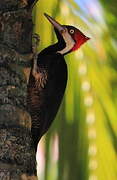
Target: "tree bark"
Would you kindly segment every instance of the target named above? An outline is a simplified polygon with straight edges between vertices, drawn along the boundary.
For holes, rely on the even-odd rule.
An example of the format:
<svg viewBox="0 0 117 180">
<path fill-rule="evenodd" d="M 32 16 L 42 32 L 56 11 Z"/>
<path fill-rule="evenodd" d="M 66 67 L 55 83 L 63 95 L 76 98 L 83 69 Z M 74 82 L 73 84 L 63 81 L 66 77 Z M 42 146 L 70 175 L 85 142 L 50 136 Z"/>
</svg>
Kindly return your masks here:
<svg viewBox="0 0 117 180">
<path fill-rule="evenodd" d="M 32 180 L 37 179 L 36 174 L 36 158 L 34 149 L 30 130 L 31 124 L 31 119 L 30 115 L 27 111 L 26 106 L 27 86 L 27 82 L 31 66 L 31 61 L 33 56 L 32 49 L 32 30 L 33 26 L 31 14 L 32 13 L 27 6 L 27 0 L 0 0 L 0 180 Z"/>
</svg>

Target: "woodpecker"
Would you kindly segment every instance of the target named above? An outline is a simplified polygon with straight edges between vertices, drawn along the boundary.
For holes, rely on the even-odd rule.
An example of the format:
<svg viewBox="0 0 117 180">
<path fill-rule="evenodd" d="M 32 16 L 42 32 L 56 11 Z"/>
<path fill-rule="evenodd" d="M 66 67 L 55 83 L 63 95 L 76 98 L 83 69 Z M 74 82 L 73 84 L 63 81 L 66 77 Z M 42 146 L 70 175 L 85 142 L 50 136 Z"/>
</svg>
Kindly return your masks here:
<svg viewBox="0 0 117 180">
<path fill-rule="evenodd" d="M 46 48 L 39 53 L 37 54 L 37 58 L 34 58 L 34 64 L 31 71 L 29 79 L 28 87 L 27 106 L 31 116 L 32 120 L 32 126 L 31 130 L 32 136 L 34 143 L 35 150 L 37 149 L 37 145 L 41 137 L 46 133 L 54 119 L 56 115 L 62 100 L 65 90 L 67 82 L 67 77 L 68 75 L 67 70 L 67 66 L 65 61 L 64 56 L 65 55 L 76 50 L 88 40 L 91 38 L 86 37 L 80 30 L 72 26 L 66 25 L 62 25 L 45 13 L 45 16 L 50 22 L 54 27 L 55 32 L 58 40 L 58 42 Z"/>
</svg>

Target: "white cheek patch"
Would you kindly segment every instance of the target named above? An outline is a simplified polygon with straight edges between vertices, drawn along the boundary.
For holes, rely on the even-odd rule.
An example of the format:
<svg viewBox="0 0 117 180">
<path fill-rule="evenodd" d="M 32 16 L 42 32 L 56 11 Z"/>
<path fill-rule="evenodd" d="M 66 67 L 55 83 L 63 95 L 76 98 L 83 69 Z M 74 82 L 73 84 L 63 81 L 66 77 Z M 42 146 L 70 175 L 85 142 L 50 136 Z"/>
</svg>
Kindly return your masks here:
<svg viewBox="0 0 117 180">
<path fill-rule="evenodd" d="M 62 35 L 64 40 L 66 44 L 66 46 L 63 50 L 59 51 L 56 51 L 61 54 L 65 54 L 71 50 L 74 46 L 75 45 L 75 41 L 73 40 L 71 36 L 68 32 L 68 30 L 65 31 L 65 33 L 64 31 Z"/>
</svg>

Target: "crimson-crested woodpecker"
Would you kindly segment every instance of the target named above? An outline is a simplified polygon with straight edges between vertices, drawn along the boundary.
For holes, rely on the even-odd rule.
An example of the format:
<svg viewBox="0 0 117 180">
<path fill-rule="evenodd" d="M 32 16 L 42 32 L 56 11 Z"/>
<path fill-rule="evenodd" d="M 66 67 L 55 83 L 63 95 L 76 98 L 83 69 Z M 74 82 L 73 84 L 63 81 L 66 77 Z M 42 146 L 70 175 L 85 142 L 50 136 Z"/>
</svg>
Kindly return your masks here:
<svg viewBox="0 0 117 180">
<path fill-rule="evenodd" d="M 37 61 L 34 65 L 31 71 L 28 86 L 28 99 L 27 97 L 28 108 L 31 115 L 32 121 L 32 129 L 31 127 L 32 137 L 34 142 L 35 150 L 37 149 L 37 145 L 41 137 L 46 133 L 54 119 L 56 115 L 65 91 L 66 86 L 67 82 L 67 66 L 65 61 L 64 56 L 65 55 L 76 50 L 89 39 L 89 38 L 84 35 L 80 30 L 72 26 L 64 25 L 60 24 L 51 17 L 49 15 L 45 14 L 46 18 L 50 21 L 54 28 L 58 41 L 57 43 L 46 48 L 39 53 L 37 57 Z"/>
</svg>

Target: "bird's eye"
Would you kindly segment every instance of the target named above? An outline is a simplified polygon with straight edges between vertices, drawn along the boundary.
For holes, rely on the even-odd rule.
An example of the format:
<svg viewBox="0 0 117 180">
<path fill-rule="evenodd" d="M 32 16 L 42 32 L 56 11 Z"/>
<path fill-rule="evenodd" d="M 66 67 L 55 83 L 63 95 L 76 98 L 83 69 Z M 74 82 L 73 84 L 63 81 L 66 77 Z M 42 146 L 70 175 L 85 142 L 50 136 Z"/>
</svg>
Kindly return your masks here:
<svg viewBox="0 0 117 180">
<path fill-rule="evenodd" d="M 72 28 L 70 31 L 71 34 L 74 34 L 74 30 Z"/>
</svg>

